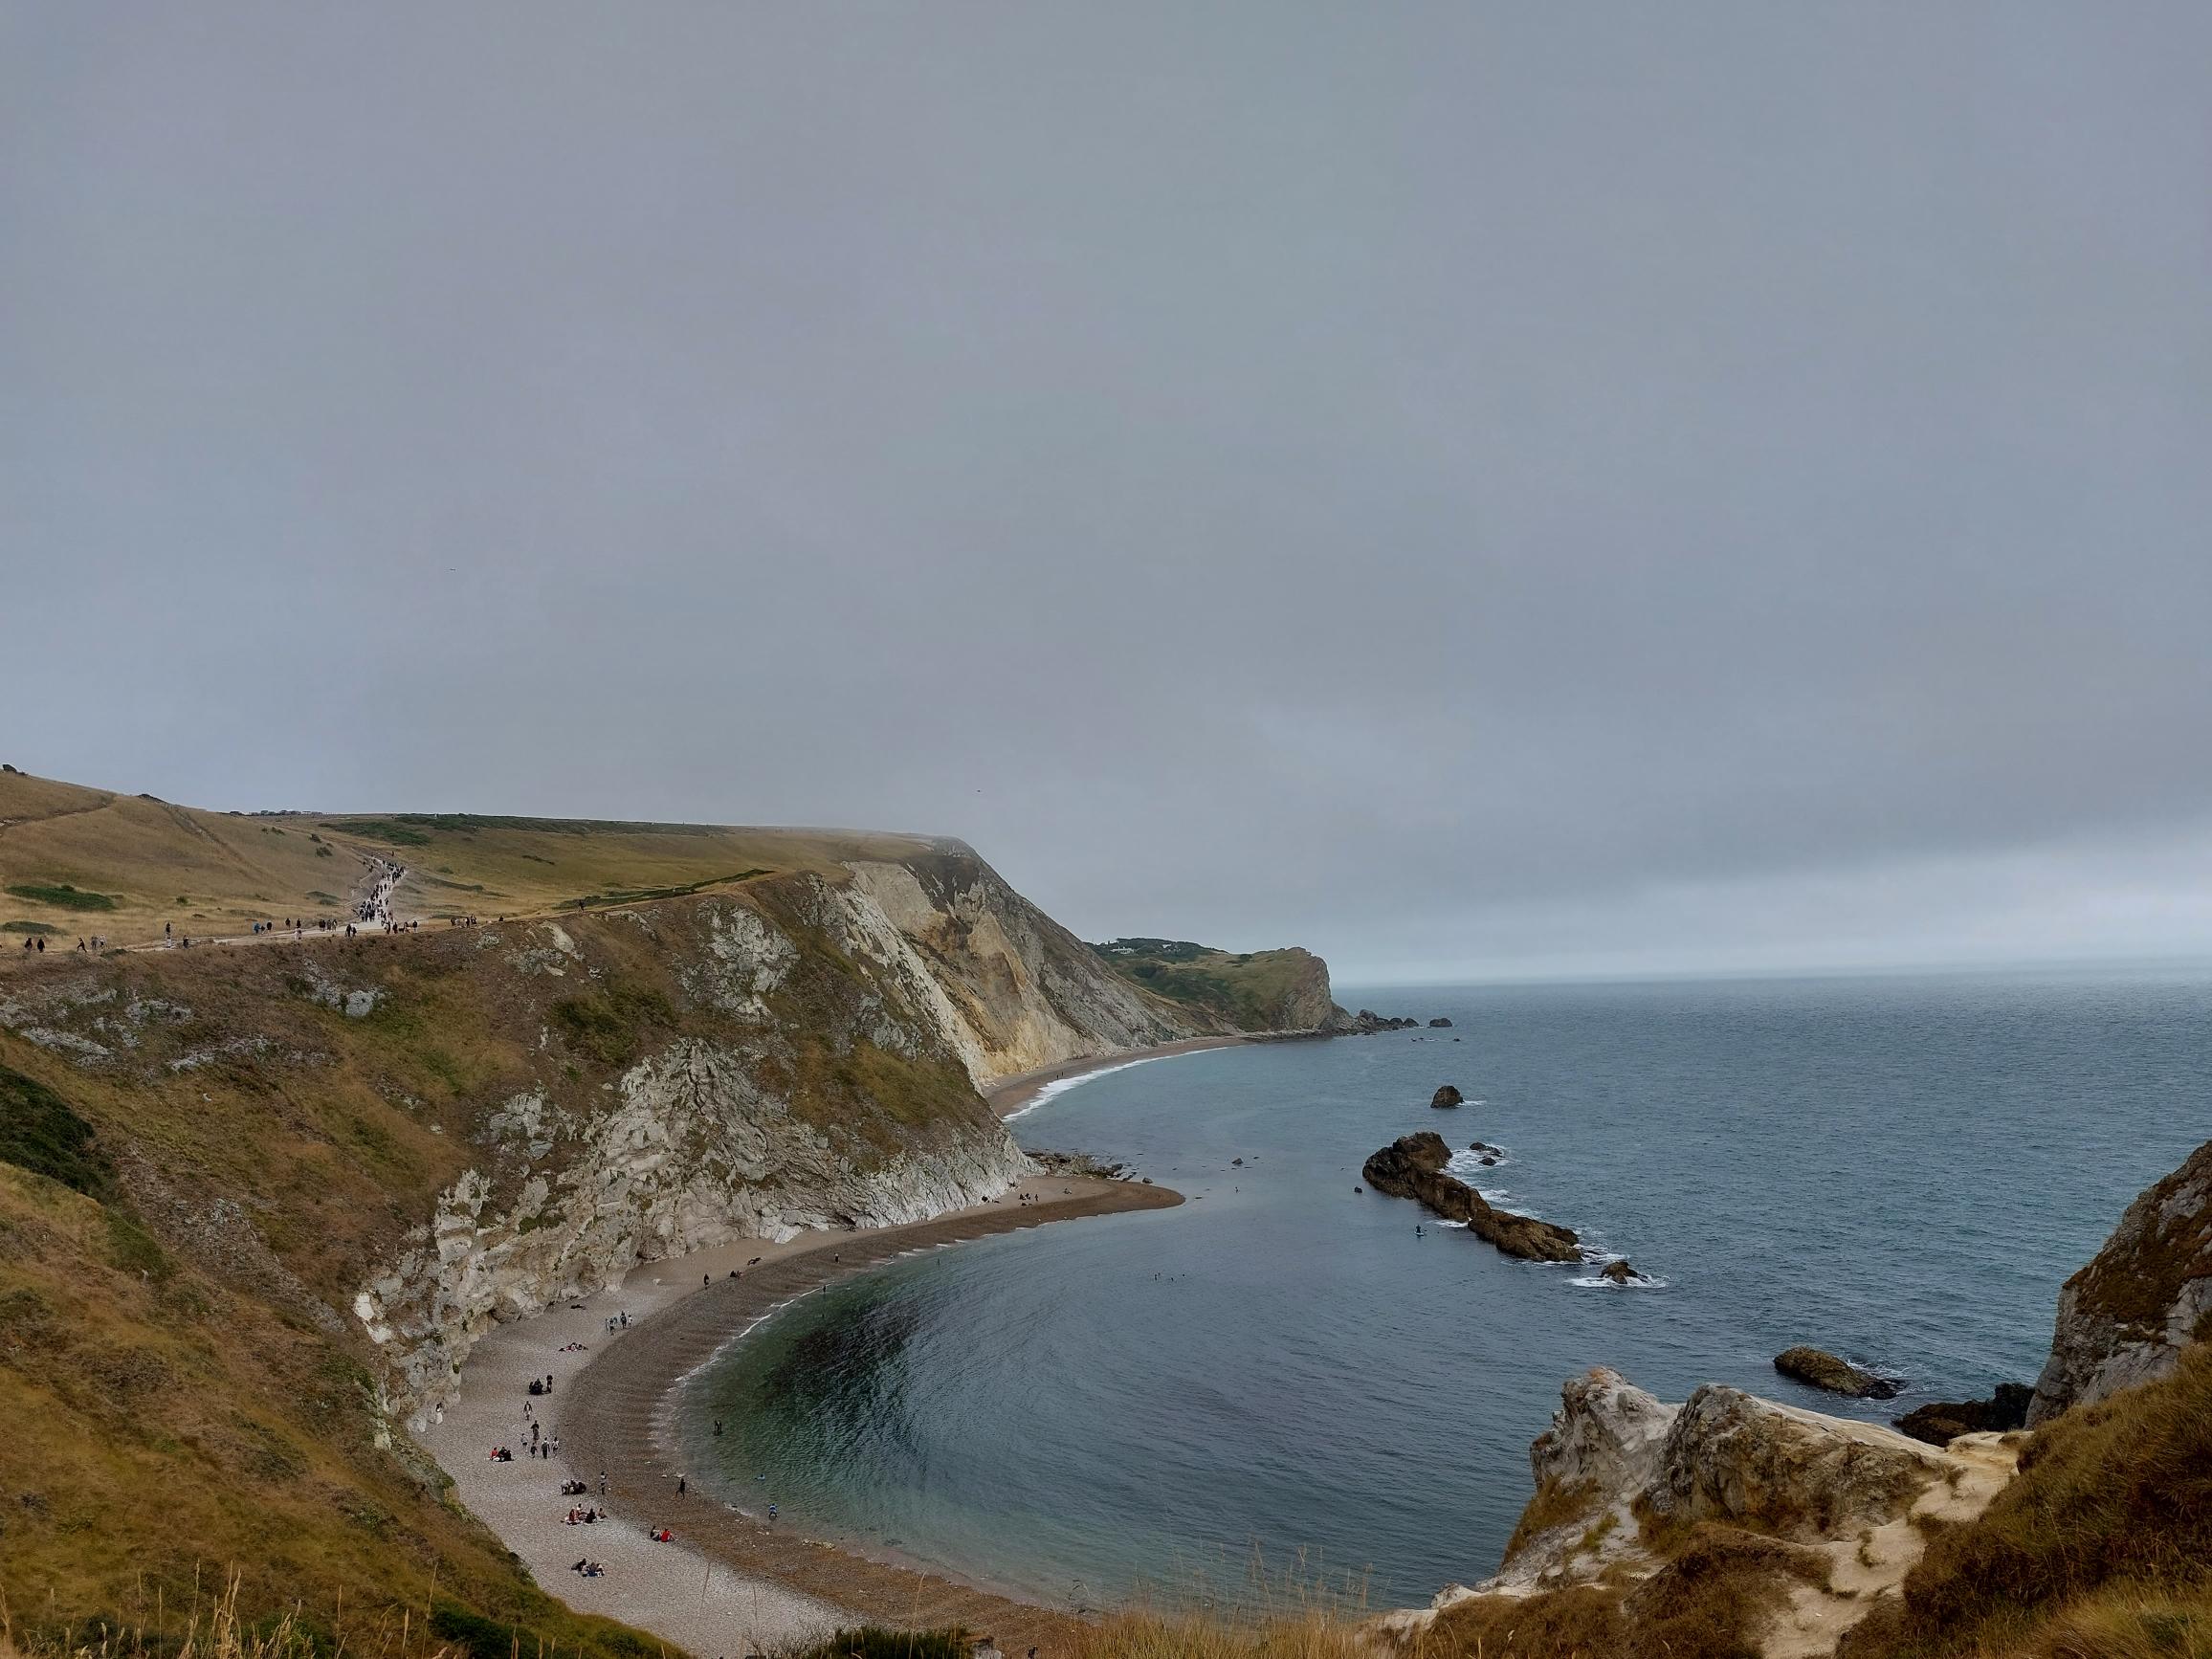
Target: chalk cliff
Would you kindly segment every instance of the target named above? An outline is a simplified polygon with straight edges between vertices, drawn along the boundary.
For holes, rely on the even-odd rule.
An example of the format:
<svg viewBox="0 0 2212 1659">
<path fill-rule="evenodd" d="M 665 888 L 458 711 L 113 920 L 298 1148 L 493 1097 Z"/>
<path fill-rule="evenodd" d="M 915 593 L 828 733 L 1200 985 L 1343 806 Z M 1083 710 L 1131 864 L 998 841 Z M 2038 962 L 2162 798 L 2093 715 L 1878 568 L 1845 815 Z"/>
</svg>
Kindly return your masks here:
<svg viewBox="0 0 2212 1659">
<path fill-rule="evenodd" d="M 379 1354 L 387 1410 L 410 1419 L 436 1405 L 488 1326 L 611 1281 L 634 1264 L 737 1238 L 920 1219 L 1002 1193 L 1029 1164 L 976 1089 L 1013 1073 L 1223 1029 L 1223 1021 L 1137 986 L 1018 894 L 964 844 L 877 837 L 855 843 L 859 854 L 638 903 L 409 934 L 81 959 L 0 984 L 0 1030 L 99 1086 L 82 1098 L 141 1208 L 167 1232 L 326 1325 L 350 1320 Z"/>
</svg>

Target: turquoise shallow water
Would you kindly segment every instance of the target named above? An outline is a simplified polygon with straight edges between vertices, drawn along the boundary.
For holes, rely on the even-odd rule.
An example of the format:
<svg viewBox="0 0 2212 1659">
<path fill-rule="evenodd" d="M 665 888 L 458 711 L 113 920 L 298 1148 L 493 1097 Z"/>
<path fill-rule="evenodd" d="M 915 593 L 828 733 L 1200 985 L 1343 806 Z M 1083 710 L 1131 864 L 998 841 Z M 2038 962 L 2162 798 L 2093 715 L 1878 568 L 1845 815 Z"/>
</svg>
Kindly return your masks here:
<svg viewBox="0 0 2212 1659">
<path fill-rule="evenodd" d="M 2060 1282 L 2096 1249 L 2130 1197 L 2212 1134 L 2212 979 L 2024 976 L 1389 990 L 1360 996 L 1375 1007 L 1454 1019 L 1454 1030 L 1206 1051 L 1091 1079 L 1015 1120 L 1023 1142 L 1119 1158 L 1192 1198 L 1183 1207 L 1057 1226 L 919 1255 L 798 1301 L 724 1352 L 688 1389 L 678 1419 L 697 1474 L 748 1509 L 774 1502 L 798 1524 L 1037 1597 L 1095 1606 L 1145 1585 L 1238 1577 L 1250 1558 L 1367 1575 L 1372 1601 L 1399 1604 L 1491 1572 L 1529 1491 L 1526 1453 L 1569 1374 L 1603 1361 L 1672 1400 L 1710 1379 L 1869 1417 L 2035 1375 Z M 1470 1175 L 1497 1200 L 1570 1225 L 1665 1281 L 1632 1292 L 1578 1283 L 1585 1270 L 1514 1263 L 1399 1201 L 1353 1191 L 1368 1151 L 1424 1127 L 1505 1147 L 1506 1162 Z M 1861 1406 L 1796 1388 L 1771 1371 L 1773 1354 L 1806 1340 L 1911 1378 L 1901 1400 Z M 1455 1113 L 1426 1105 L 1448 1080 L 1471 1099 Z"/>
</svg>

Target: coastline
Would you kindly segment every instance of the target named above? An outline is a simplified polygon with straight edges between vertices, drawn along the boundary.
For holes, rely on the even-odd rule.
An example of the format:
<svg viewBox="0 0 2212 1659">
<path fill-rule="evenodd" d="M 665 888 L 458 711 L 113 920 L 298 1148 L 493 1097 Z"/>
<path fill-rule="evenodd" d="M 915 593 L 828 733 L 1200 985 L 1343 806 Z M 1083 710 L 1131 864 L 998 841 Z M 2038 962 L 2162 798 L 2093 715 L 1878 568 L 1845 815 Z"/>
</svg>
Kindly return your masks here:
<svg viewBox="0 0 2212 1659">
<path fill-rule="evenodd" d="M 1240 1033 L 1184 1039 L 1165 1044 L 1084 1056 L 1003 1078 L 978 1091 L 1001 1118 L 1011 1118 L 1033 1105 L 1051 1085 L 1162 1058 L 1267 1040 L 1268 1034 Z"/>
<path fill-rule="evenodd" d="M 781 1244 L 748 1240 L 635 1267 L 619 1285 L 498 1328 L 476 1346 L 455 1398 L 420 1440 L 453 1479 L 457 1495 L 527 1566 L 542 1586 L 579 1610 L 621 1619 L 704 1656 L 742 1654 L 827 1635 L 840 1624 L 960 1625 L 1014 1648 L 1064 1653 L 1078 1624 L 1073 1616 L 805 1537 L 793 1523 L 758 1520 L 697 1490 L 675 1495 L 682 1465 L 672 1424 L 675 1387 L 730 1339 L 792 1298 L 910 1251 L 1079 1217 L 1179 1206 L 1182 1194 L 1142 1183 L 1038 1174 L 995 1200 L 894 1228 L 811 1231 Z M 562 1455 L 548 1460 L 527 1457 L 530 1408 L 562 1438 Z M 612 1519 L 584 1528 L 562 1524 L 571 1501 L 611 1509 Z M 1027 1085 L 1032 1095 L 1054 1077 L 1032 1074 L 1002 1083 L 986 1097 L 1005 1116 L 1000 1093 Z M 1126 1054 L 1048 1069 L 1059 1076 L 1110 1068 Z M 568 1571 L 579 1556 L 606 1563 L 607 1576 L 586 1580 Z M 568 1478 L 588 1483 L 589 1498 L 562 1498 L 558 1487 Z M 554 1393 L 532 1400 L 526 1382 L 551 1374 Z M 652 1543 L 646 1526 L 672 1528 L 675 1543 Z M 515 1462 L 492 1462 L 491 1448 L 514 1447 Z M 609 1334 L 606 1321 L 626 1311 L 631 1323 Z"/>
</svg>

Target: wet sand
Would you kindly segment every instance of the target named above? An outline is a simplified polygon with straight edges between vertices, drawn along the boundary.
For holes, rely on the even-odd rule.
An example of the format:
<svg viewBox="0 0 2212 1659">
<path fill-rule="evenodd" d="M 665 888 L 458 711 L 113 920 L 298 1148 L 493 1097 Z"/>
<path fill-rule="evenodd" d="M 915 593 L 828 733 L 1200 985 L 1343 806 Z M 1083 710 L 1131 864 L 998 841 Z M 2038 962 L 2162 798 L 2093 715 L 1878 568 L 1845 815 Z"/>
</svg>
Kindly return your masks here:
<svg viewBox="0 0 2212 1659">
<path fill-rule="evenodd" d="M 522 1559 L 542 1585 L 580 1610 L 604 1613 L 660 1635 L 700 1656 L 741 1655 L 827 1634 L 838 1625 L 875 1622 L 914 1627 L 960 1625 L 1013 1652 L 1068 1653 L 1076 1626 L 1073 1616 L 808 1538 L 790 1523 L 743 1515 L 695 1490 L 675 1495 L 681 1467 L 672 1425 L 675 1385 L 734 1336 L 791 1297 L 909 1251 L 1078 1217 L 1180 1205 L 1181 1194 L 1139 1183 L 1038 1175 L 999 1200 L 900 1228 L 807 1233 L 780 1245 L 747 1241 L 634 1269 L 620 1286 L 495 1331 L 474 1349 L 457 1397 L 421 1439 L 454 1479 L 459 1497 Z M 562 1444 L 551 1460 L 527 1456 L 529 1407 Z M 610 1508 L 613 1518 L 585 1527 L 563 1524 L 571 1503 Z M 604 1562 L 607 1576 L 585 1580 L 568 1569 L 580 1556 Z M 587 1498 L 563 1498 L 558 1488 L 570 1477 L 589 1484 Z M 532 1400 L 526 1382 L 552 1374 L 553 1395 Z M 650 1542 L 647 1526 L 671 1528 L 675 1543 Z M 496 1445 L 512 1447 L 514 1462 L 489 1461 Z M 626 1310 L 631 1323 L 609 1334 L 606 1321 Z"/>
</svg>

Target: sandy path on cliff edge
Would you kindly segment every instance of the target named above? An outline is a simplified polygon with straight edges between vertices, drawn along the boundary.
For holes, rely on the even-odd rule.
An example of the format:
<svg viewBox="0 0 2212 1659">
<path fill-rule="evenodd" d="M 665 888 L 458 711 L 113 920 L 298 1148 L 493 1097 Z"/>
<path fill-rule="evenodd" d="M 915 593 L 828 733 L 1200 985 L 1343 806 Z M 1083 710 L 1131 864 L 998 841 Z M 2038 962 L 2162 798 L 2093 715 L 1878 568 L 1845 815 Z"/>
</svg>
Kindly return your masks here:
<svg viewBox="0 0 2212 1659">
<path fill-rule="evenodd" d="M 540 1584 L 577 1609 L 620 1619 L 703 1656 L 741 1655 L 826 1635 L 842 1623 L 959 1624 L 1050 1654 L 1067 1650 L 1069 1616 L 804 1538 L 788 1522 L 774 1527 L 693 1491 L 677 1498 L 678 1455 L 668 1431 L 675 1386 L 721 1344 L 791 1296 L 913 1250 L 1079 1216 L 1182 1202 L 1166 1188 L 1040 1174 L 994 1201 L 898 1228 L 807 1232 L 779 1245 L 752 1239 L 635 1268 L 619 1286 L 498 1328 L 473 1349 L 454 1399 L 418 1438 L 454 1480 L 457 1496 L 520 1558 Z M 547 1460 L 526 1455 L 532 1420 L 562 1438 L 563 1454 Z M 563 1523 L 572 1503 L 611 1507 L 613 1518 L 586 1526 Z M 580 1556 L 605 1563 L 606 1576 L 586 1580 L 569 1570 Z M 587 1482 L 588 1498 L 564 1498 L 558 1489 L 568 1478 Z M 532 1399 L 526 1383 L 551 1374 L 553 1394 Z M 672 1528 L 675 1543 L 650 1542 L 648 1525 Z M 491 1462 L 488 1452 L 501 1444 L 515 1449 L 514 1462 Z M 607 1321 L 625 1311 L 630 1322 L 609 1334 Z M 603 1461 L 610 1497 L 598 1496 Z"/>
</svg>

